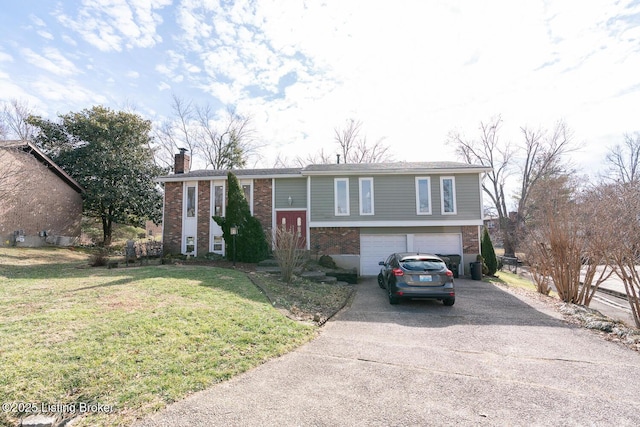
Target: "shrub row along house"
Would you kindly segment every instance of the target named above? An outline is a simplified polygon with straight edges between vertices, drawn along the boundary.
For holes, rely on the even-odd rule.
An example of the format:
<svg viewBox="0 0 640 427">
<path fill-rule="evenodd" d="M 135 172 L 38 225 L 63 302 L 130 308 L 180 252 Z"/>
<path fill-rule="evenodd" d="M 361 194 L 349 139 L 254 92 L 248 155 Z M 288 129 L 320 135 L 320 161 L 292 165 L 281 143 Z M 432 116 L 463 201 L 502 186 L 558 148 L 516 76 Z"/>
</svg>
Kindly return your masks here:
<svg viewBox="0 0 640 427">
<path fill-rule="evenodd" d="M 82 214 L 82 187 L 32 143 L 25 141 L 0 141 L 0 246 L 14 245 L 21 246 L 40 246 L 45 244 L 72 245 L 80 235 Z"/>
<path fill-rule="evenodd" d="M 464 266 L 475 260 L 480 251 L 480 234 L 483 218 L 481 181 L 488 167 L 449 162 L 308 165 L 304 168 L 242 169 L 231 171 L 239 180 L 253 215 L 259 219 L 268 238 L 280 224 L 294 227 L 301 233 L 304 248 L 317 255 L 330 255 L 340 267 L 355 267 L 360 275 L 376 275 L 379 270 L 378 262 L 386 259 L 392 252 L 411 251 L 461 255 L 462 262 L 457 273 L 464 274 Z M 228 170 L 189 170 L 190 158 L 183 150 L 175 158 L 175 173 L 158 179 L 165 187 L 163 222 L 163 239 L 165 252 L 198 255 L 213 253 L 224 255 L 225 248 L 222 231 L 211 216 L 224 216 Z"/>
</svg>

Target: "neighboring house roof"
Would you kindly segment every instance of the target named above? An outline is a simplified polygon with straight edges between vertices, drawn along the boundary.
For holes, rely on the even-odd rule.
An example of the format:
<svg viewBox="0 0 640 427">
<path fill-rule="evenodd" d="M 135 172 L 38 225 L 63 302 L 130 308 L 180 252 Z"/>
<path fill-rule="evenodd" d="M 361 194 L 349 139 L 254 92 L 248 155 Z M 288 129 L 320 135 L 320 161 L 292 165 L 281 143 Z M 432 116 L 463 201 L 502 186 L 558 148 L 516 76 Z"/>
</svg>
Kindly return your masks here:
<svg viewBox="0 0 640 427">
<path fill-rule="evenodd" d="M 175 174 L 159 177 L 158 181 L 162 182 L 183 181 L 198 179 L 225 179 L 230 171 L 239 178 L 300 177 L 314 175 L 353 175 L 372 174 L 433 173 L 478 173 L 491 171 L 489 167 L 453 162 L 395 162 L 397 163 L 324 164 L 310 165 L 303 168 L 242 169 L 232 170 L 198 170 L 182 174 Z"/>
<path fill-rule="evenodd" d="M 33 144 L 31 142 L 18 140 L 9 140 L 7 141 L 0 141 L 0 149 L 16 149 L 32 155 L 77 192 L 80 193 L 84 192 L 84 188 L 76 181 Z"/>
</svg>

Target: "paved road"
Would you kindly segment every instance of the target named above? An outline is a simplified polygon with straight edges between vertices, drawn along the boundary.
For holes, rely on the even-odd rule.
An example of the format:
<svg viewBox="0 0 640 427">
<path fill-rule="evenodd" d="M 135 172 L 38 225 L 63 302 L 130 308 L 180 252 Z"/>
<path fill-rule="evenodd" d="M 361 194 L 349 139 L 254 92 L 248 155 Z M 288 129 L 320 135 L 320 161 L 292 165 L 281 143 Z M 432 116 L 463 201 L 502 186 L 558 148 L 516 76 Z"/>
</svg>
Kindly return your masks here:
<svg viewBox="0 0 640 427">
<path fill-rule="evenodd" d="M 640 426 L 640 354 L 619 345 L 605 341 L 590 331 L 567 325 L 553 312 L 533 301 L 526 302 L 490 284 L 462 279 L 457 280 L 458 292 L 456 306 L 446 307 L 435 301 L 413 301 L 394 306 L 389 305 L 384 294 L 372 279 L 358 285 L 358 293 L 351 307 L 326 324 L 318 338 L 297 350 L 226 382 L 194 395 L 141 422 L 137 426 L 330 426 L 449 425 L 570 426 L 575 425 Z"/>
</svg>

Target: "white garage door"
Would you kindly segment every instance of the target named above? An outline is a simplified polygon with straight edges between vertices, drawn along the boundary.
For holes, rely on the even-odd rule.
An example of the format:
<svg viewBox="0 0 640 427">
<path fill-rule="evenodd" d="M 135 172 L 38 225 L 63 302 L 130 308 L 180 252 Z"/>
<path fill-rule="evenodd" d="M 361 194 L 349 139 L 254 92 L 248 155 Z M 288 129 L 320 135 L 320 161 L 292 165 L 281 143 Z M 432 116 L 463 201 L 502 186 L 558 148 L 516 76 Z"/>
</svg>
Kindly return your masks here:
<svg viewBox="0 0 640 427">
<path fill-rule="evenodd" d="M 461 236 L 458 234 L 415 234 L 413 240 L 413 246 L 412 250 L 418 252 L 438 254 L 455 254 L 462 255 L 461 242 Z"/>
<path fill-rule="evenodd" d="M 360 244 L 360 275 L 370 276 L 378 274 L 380 270 L 379 261 L 384 261 L 391 254 L 395 252 L 402 252 L 407 250 L 407 234 L 401 235 L 361 235 Z"/>
<path fill-rule="evenodd" d="M 360 254 L 360 274 L 366 276 L 377 275 L 380 269 L 378 262 L 385 260 L 392 253 L 396 252 L 413 251 L 426 253 L 451 254 L 457 254 L 462 255 L 461 238 L 461 234 L 395 234 L 391 235 L 361 235 Z"/>
</svg>

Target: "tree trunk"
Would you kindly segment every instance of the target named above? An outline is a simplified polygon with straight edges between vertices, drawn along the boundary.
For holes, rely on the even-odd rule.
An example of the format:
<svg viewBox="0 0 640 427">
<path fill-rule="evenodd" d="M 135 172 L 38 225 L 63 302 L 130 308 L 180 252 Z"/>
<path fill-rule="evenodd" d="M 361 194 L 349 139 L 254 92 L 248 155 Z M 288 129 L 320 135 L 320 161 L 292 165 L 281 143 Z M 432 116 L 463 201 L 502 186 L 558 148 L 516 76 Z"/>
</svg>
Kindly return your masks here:
<svg viewBox="0 0 640 427">
<path fill-rule="evenodd" d="M 111 245 L 112 237 L 112 223 L 111 219 L 106 217 L 107 216 L 102 216 L 103 234 L 103 246 L 107 247 Z"/>
<path fill-rule="evenodd" d="M 516 248 L 514 224 L 509 218 L 502 218 L 500 222 L 501 224 L 501 229 L 503 237 L 504 256 L 509 257 L 515 257 Z"/>
</svg>

